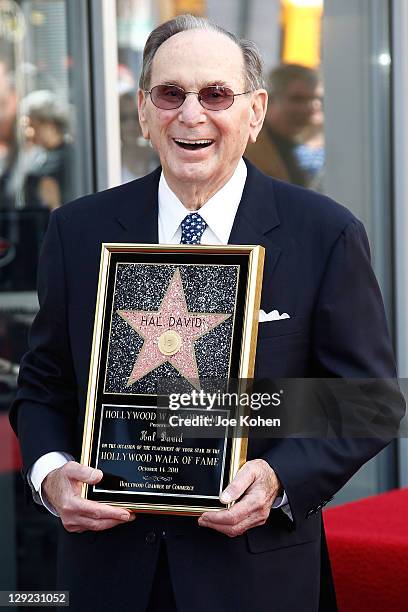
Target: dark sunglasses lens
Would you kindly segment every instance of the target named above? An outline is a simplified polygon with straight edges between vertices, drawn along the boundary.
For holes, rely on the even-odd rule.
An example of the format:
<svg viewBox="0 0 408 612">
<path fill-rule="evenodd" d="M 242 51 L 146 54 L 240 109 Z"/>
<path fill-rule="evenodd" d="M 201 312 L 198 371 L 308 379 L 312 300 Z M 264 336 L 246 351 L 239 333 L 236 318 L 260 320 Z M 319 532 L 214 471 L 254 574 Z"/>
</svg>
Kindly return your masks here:
<svg viewBox="0 0 408 612">
<path fill-rule="evenodd" d="M 184 91 L 179 88 L 175 86 L 160 85 L 152 88 L 151 93 L 151 98 L 153 103 L 159 108 L 166 110 L 174 109 L 180 107 L 184 101 L 185 97 Z"/>
<path fill-rule="evenodd" d="M 210 110 L 224 110 L 230 107 L 234 100 L 234 94 L 232 90 L 226 87 L 220 87 L 210 86 L 200 90 L 200 99 L 204 107 Z"/>
</svg>

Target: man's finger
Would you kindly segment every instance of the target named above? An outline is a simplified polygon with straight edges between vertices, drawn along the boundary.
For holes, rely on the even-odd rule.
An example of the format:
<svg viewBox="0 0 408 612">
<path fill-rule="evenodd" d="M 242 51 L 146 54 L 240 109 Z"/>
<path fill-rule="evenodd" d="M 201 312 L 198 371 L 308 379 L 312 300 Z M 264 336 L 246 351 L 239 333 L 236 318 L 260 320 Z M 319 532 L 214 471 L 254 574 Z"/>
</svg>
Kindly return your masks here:
<svg viewBox="0 0 408 612">
<path fill-rule="evenodd" d="M 134 514 L 123 508 L 118 508 L 114 506 L 80 498 L 75 498 L 70 506 L 67 510 L 68 513 L 73 513 L 78 516 L 85 518 L 97 520 L 104 520 L 129 521 Z"/>
<path fill-rule="evenodd" d="M 94 484 L 98 482 L 102 479 L 103 475 L 102 471 L 93 467 L 85 466 L 73 461 L 69 461 L 63 468 L 66 476 L 73 479 L 89 484 Z"/>
<path fill-rule="evenodd" d="M 236 537 L 243 534 L 249 529 L 256 527 L 263 524 L 265 522 L 262 520 L 258 520 L 253 517 L 248 517 L 236 525 L 215 524 L 213 523 L 202 524 L 201 526 L 210 528 L 221 533 L 230 537 Z"/>
<path fill-rule="evenodd" d="M 223 503 L 230 503 L 239 499 L 248 488 L 252 484 L 256 478 L 256 471 L 249 461 L 240 469 L 233 480 L 220 495 L 220 501 Z"/>
<path fill-rule="evenodd" d="M 81 533 L 85 531 L 101 531 L 115 527 L 123 524 L 123 521 L 111 520 L 112 519 L 96 520 L 84 519 L 80 521 L 79 517 L 75 524 L 71 524 L 67 521 L 64 525 L 66 530 L 72 533 Z M 134 520 L 136 515 L 132 515 L 131 521 Z"/>
<path fill-rule="evenodd" d="M 256 492 L 250 490 L 244 497 L 231 508 L 225 510 L 205 512 L 199 519 L 199 524 L 208 523 L 212 525 L 235 525 L 247 517 L 259 512 L 261 508 L 258 499 Z"/>
</svg>

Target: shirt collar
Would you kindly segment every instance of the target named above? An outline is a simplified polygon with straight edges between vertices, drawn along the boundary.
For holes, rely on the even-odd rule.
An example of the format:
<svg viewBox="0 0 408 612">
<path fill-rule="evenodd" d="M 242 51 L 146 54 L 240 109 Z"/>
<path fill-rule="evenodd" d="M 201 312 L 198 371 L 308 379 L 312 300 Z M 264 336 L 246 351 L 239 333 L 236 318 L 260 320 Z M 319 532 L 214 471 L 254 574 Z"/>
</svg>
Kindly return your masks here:
<svg viewBox="0 0 408 612">
<path fill-rule="evenodd" d="M 227 244 L 242 195 L 247 175 L 247 167 L 241 157 L 232 176 L 222 188 L 218 191 L 197 211 L 206 222 L 208 226 L 222 244 Z M 159 183 L 158 196 L 159 214 L 160 224 L 165 233 L 163 243 L 171 243 L 182 221 L 189 212 L 174 193 L 169 187 L 162 171 Z"/>
</svg>

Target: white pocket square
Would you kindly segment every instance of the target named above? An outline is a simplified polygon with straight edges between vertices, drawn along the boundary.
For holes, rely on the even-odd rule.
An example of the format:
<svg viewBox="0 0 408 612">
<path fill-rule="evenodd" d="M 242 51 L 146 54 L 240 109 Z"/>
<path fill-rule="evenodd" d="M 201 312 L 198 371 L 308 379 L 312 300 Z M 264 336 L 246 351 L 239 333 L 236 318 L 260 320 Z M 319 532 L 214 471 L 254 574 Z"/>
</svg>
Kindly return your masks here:
<svg viewBox="0 0 408 612">
<path fill-rule="evenodd" d="M 260 310 L 259 313 L 259 323 L 265 322 L 268 321 L 274 321 L 284 319 L 289 319 L 290 317 L 288 313 L 285 313 L 279 314 L 278 310 L 274 310 L 267 314 L 264 310 Z"/>
</svg>

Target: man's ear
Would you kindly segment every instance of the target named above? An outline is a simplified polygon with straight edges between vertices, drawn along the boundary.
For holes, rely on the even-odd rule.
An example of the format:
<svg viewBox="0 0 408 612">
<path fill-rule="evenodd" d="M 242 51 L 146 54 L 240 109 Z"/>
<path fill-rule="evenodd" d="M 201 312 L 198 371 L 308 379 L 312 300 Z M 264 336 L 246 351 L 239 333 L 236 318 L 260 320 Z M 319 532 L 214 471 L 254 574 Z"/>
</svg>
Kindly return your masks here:
<svg viewBox="0 0 408 612">
<path fill-rule="evenodd" d="M 147 101 L 145 92 L 139 88 L 138 93 L 138 113 L 139 121 L 141 128 L 143 136 L 146 140 L 150 140 L 150 136 L 149 132 L 147 119 L 146 114 L 146 103 Z"/>
<path fill-rule="evenodd" d="M 253 143 L 256 142 L 257 137 L 262 127 L 267 110 L 268 96 L 266 89 L 259 89 L 252 93 L 251 108 L 250 124 L 249 137 L 249 142 Z"/>
</svg>

